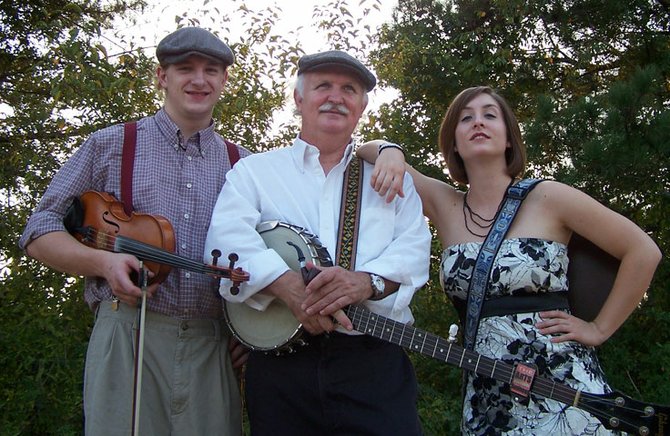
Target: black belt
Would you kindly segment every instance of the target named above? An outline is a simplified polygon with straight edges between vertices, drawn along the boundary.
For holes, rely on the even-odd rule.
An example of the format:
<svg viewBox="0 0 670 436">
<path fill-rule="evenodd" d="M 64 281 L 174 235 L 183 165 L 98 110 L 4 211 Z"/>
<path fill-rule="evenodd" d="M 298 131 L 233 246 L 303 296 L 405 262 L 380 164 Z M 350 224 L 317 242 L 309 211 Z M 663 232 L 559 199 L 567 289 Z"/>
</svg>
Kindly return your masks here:
<svg viewBox="0 0 670 436">
<path fill-rule="evenodd" d="M 308 346 L 333 348 L 337 349 L 340 348 L 348 349 L 365 348 L 373 348 L 389 343 L 367 335 L 350 335 L 338 332 L 331 332 L 314 336 L 306 334 L 303 338 Z"/>
<path fill-rule="evenodd" d="M 562 291 L 537 294 L 529 294 L 497 297 L 490 299 L 484 301 L 481 313 L 481 318 L 496 316 L 501 316 L 519 313 L 537 312 L 541 311 L 561 309 L 569 309 L 568 295 L 568 291 Z M 462 323 L 466 312 L 466 301 L 455 297 L 452 301 Z"/>
</svg>

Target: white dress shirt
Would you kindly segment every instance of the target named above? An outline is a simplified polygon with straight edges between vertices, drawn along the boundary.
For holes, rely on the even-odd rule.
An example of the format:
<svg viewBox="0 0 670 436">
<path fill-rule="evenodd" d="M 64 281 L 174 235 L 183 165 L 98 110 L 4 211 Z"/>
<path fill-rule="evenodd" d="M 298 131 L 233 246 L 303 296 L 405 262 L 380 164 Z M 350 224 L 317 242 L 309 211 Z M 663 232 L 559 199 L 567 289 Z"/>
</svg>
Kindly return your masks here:
<svg viewBox="0 0 670 436">
<path fill-rule="evenodd" d="M 231 295 L 229 280 L 221 280 L 220 294 L 231 302 L 244 302 L 261 311 L 275 298 L 260 292 L 290 268 L 274 250 L 268 248 L 255 229 L 262 222 L 276 220 L 302 227 L 319 238 L 335 262 L 341 198 L 344 172 L 353 155 L 353 145 L 349 144 L 341 161 L 326 176 L 319 161 L 319 149 L 297 138 L 292 146 L 246 157 L 238 162 L 228 174 L 215 206 L 205 246 L 205 258 L 211 260 L 210 252 L 215 248 L 221 250 L 224 260 L 231 251 L 239 255 L 238 265 L 250 274 L 250 280 L 241 284 L 238 295 Z M 409 324 L 414 320 L 409 307 L 413 294 L 427 282 L 429 269 L 430 235 L 411 176 L 405 175 L 404 186 L 405 198 L 396 197 L 390 204 L 369 185 L 373 167 L 364 162 L 364 172 L 359 230 L 355 270 L 373 273 L 401 284 L 398 291 L 378 301 L 366 301 L 365 305 L 375 313 Z"/>
</svg>

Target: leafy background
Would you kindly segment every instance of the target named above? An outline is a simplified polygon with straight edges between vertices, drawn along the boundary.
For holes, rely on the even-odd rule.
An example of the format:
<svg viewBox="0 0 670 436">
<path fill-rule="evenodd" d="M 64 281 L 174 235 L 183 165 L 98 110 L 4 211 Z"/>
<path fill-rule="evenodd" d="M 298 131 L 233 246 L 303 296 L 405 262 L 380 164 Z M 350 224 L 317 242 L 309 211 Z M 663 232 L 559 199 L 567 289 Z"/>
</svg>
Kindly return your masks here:
<svg viewBox="0 0 670 436">
<path fill-rule="evenodd" d="M 365 23 L 378 11 L 382 0 L 363 0 L 354 5 L 346 0 L 334 0 L 313 7 L 311 24 L 328 40 L 328 47 L 347 50 L 372 64 L 383 88 L 397 90 L 392 99 L 367 114 L 359 130 L 363 138 L 383 137 L 407 145 L 410 163 L 431 176 L 445 178 L 436 145 L 437 129 L 449 102 L 462 88 L 486 83 L 498 89 L 516 109 L 529 150 L 530 175 L 553 178 L 574 185 L 642 226 L 667 254 L 670 228 L 670 110 L 670 3 L 666 0 L 465 0 L 461 1 L 399 0 L 391 21 L 376 29 Z M 0 192 L 0 312 L 0 435 L 69 435 L 82 433 L 82 376 L 85 351 L 93 319 L 82 299 L 82 281 L 53 271 L 26 257 L 16 245 L 23 227 L 54 172 L 89 133 L 104 126 L 154 113 L 162 99 L 153 82 L 153 42 L 130 39 L 121 31 L 147 8 L 144 0 L 31 0 L 0 3 Z M 297 131 L 297 119 L 279 120 L 274 115 L 287 109 L 287 88 L 303 48 L 293 42 L 297 33 L 279 35 L 274 29 L 281 7 L 253 10 L 241 0 L 231 0 L 237 9 L 234 14 L 224 14 L 208 1 L 175 17 L 175 26 L 200 25 L 218 32 L 238 55 L 225 96 L 214 112 L 221 133 L 257 152 L 287 144 Z M 670 299 L 668 291 L 670 264 L 664 259 L 642 305 L 598 352 L 612 386 L 640 400 L 670 404 Z M 456 435 L 460 412 L 460 370 L 412 354 L 420 384 L 420 412 L 426 435 Z M 457 316 L 440 290 L 437 272 L 441 247 L 434 240 L 431 280 L 412 302 L 419 327 L 445 336 Z M 231 23 L 246 30 L 242 36 L 231 32 Z"/>
</svg>

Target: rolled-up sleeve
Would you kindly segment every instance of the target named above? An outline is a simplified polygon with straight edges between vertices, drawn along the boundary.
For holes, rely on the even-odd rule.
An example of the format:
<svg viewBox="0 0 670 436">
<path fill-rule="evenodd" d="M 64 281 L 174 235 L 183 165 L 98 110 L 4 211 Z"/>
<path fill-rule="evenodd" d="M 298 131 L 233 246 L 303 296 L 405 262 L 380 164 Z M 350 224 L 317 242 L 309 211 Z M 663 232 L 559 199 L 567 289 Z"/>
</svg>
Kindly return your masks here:
<svg viewBox="0 0 670 436">
<path fill-rule="evenodd" d="M 56 231 L 66 231 L 63 222 L 63 218 L 73 199 L 93 185 L 93 179 L 92 175 L 97 142 L 94 134 L 76 151 L 55 175 L 35 210 L 30 217 L 18 244 L 23 250 L 32 241 L 45 234 Z"/>
</svg>

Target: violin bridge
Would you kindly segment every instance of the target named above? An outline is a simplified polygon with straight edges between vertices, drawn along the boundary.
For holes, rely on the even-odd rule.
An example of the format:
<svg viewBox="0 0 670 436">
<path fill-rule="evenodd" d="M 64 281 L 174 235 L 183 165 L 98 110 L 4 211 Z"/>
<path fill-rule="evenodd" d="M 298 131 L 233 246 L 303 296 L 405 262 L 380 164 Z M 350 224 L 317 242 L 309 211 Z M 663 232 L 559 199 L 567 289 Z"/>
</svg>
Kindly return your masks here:
<svg viewBox="0 0 670 436">
<path fill-rule="evenodd" d="M 98 231 L 96 235 L 95 236 L 95 246 L 98 247 L 102 247 L 103 249 L 107 249 L 108 245 L 108 235 L 106 232 L 102 231 Z"/>
</svg>

